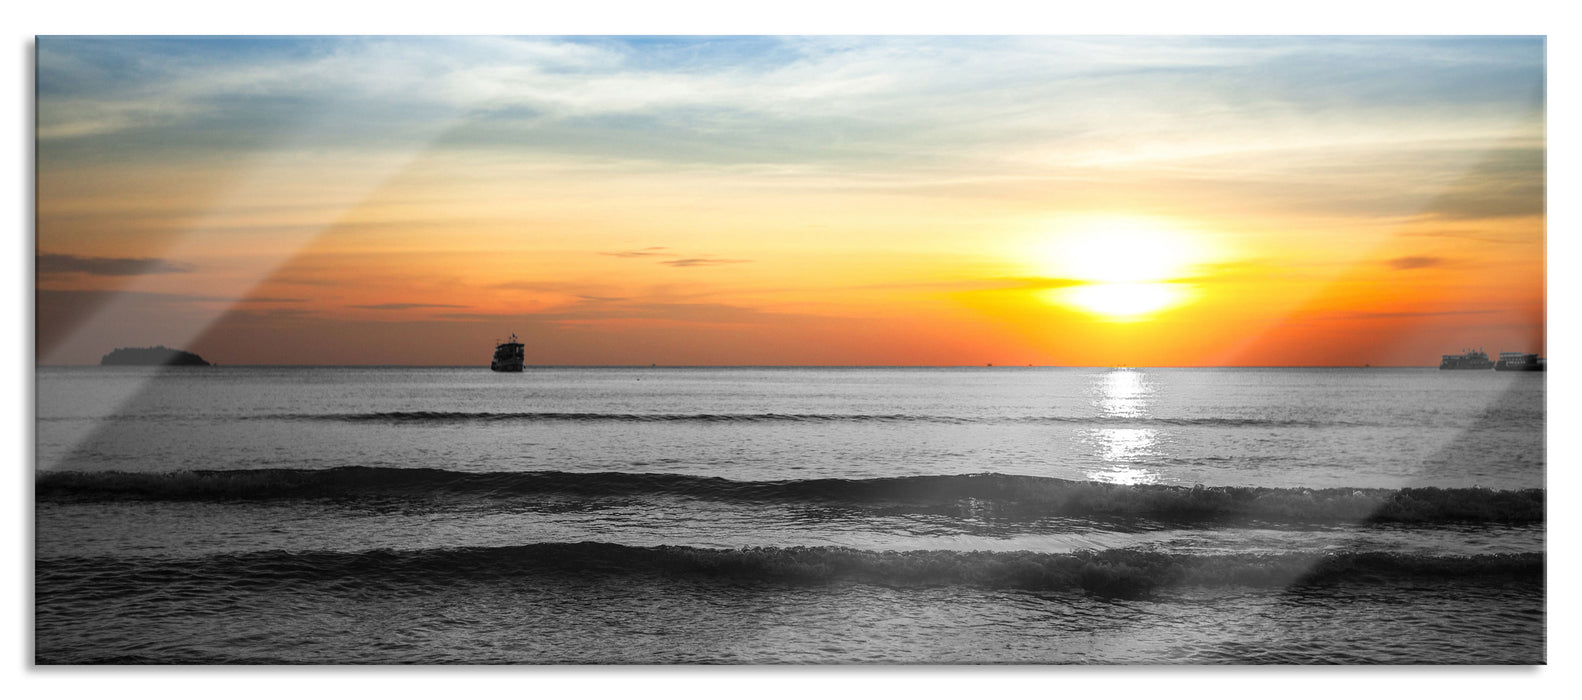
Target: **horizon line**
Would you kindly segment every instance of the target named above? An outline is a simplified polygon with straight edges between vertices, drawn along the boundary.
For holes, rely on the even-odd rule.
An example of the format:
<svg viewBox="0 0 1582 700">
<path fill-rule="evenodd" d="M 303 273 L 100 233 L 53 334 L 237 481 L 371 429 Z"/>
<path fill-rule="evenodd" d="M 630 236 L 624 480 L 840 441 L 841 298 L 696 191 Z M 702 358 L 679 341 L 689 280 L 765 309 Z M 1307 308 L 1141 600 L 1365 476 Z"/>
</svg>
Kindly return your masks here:
<svg viewBox="0 0 1582 700">
<path fill-rule="evenodd" d="M 1436 365 L 1147 365 L 1048 365 L 986 363 L 982 365 L 875 365 L 855 364 L 833 365 L 759 364 L 563 364 L 525 365 L 526 369 L 763 369 L 769 368 L 788 369 L 1428 369 L 1437 369 Z M 223 364 L 210 362 L 209 367 L 247 368 L 455 368 L 487 369 L 485 365 L 471 364 Z M 35 362 L 34 368 L 126 367 L 204 367 L 189 365 L 107 365 L 83 363 L 75 364 L 39 364 Z"/>
</svg>

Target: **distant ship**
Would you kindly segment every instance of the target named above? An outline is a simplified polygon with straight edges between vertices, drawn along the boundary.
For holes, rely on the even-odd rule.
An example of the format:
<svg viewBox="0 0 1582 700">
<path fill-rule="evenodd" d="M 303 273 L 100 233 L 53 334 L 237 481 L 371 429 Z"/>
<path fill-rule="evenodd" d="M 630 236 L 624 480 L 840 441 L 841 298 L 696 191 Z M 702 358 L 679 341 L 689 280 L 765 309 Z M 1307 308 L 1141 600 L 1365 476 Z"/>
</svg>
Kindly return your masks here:
<svg viewBox="0 0 1582 700">
<path fill-rule="evenodd" d="M 1535 353 L 1511 352 L 1501 352 L 1498 361 L 1494 367 L 1495 371 L 1546 371 L 1546 365 L 1545 358 L 1540 357 Z"/>
<path fill-rule="evenodd" d="M 1466 350 L 1460 355 L 1443 355 L 1440 370 L 1486 370 L 1495 366 L 1494 362 L 1490 360 L 1487 354 L 1480 349 L 1476 351 Z"/>
<path fill-rule="evenodd" d="M 514 332 L 507 341 L 497 345 L 494 354 L 491 364 L 491 370 L 501 372 L 522 372 L 524 368 L 524 344 L 519 341 Z"/>
</svg>

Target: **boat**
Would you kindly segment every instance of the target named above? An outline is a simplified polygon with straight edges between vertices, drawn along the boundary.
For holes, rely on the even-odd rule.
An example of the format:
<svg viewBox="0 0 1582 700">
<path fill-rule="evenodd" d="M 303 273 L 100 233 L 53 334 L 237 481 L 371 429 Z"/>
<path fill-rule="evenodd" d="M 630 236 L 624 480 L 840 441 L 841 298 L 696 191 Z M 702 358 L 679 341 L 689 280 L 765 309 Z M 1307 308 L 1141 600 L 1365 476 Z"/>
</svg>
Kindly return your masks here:
<svg viewBox="0 0 1582 700">
<path fill-rule="evenodd" d="M 1494 368 L 1497 371 L 1546 371 L 1546 365 L 1545 358 L 1540 357 L 1535 353 L 1513 352 L 1502 352 Z"/>
<path fill-rule="evenodd" d="M 491 370 L 501 372 L 522 372 L 524 368 L 524 344 L 519 341 L 514 332 L 507 341 L 500 343 L 496 346 L 491 364 Z"/>
<path fill-rule="evenodd" d="M 1494 367 L 1495 363 L 1491 361 L 1486 353 L 1480 349 L 1475 351 L 1465 349 L 1461 355 L 1443 355 L 1440 370 L 1486 370 Z"/>
</svg>

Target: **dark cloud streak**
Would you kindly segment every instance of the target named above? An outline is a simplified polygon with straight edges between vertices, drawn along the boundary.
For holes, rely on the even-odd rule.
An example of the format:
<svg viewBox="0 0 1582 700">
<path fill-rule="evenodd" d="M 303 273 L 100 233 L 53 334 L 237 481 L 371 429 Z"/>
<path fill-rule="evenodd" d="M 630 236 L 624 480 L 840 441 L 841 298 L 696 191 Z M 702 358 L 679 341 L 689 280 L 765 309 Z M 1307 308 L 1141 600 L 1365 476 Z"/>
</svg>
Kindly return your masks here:
<svg viewBox="0 0 1582 700">
<path fill-rule="evenodd" d="M 1428 256 L 1408 256 L 1391 259 L 1385 263 L 1390 267 L 1397 270 L 1408 270 L 1430 268 L 1443 266 L 1445 262 L 1443 258 Z"/>
<path fill-rule="evenodd" d="M 637 320 L 651 320 L 692 323 L 757 325 L 784 319 L 819 318 L 813 315 L 781 313 L 734 305 L 709 303 L 619 303 L 589 302 L 553 311 L 519 314 L 451 313 L 438 314 L 437 317 L 458 320 L 485 320 L 528 319 L 561 323 Z"/>
<path fill-rule="evenodd" d="M 940 289 L 966 292 L 1036 290 L 1072 287 L 1091 283 L 1080 280 L 1063 278 L 1029 277 L 1003 277 L 972 280 L 959 280 L 935 282 L 902 282 L 859 286 L 857 289 Z"/>
<path fill-rule="evenodd" d="M 690 267 L 711 266 L 732 264 L 749 263 L 754 261 L 745 259 L 727 259 L 703 257 L 701 258 L 686 258 L 674 260 L 661 261 L 659 264 L 675 267 Z"/>
<path fill-rule="evenodd" d="M 677 257 L 673 253 L 659 252 L 669 250 L 665 247 L 650 247 L 633 251 L 601 252 L 598 254 L 602 255 L 623 258 L 662 257 Z"/>
<path fill-rule="evenodd" d="M 1440 311 L 1427 311 L 1421 312 L 1413 311 L 1391 312 L 1355 312 L 1331 314 L 1319 317 L 1320 320 L 1369 320 L 1392 319 L 1445 316 L 1480 315 L 1502 313 L 1504 310 L 1492 309 L 1486 310 Z"/>
<path fill-rule="evenodd" d="M 630 251 L 600 252 L 600 255 L 622 258 L 676 258 L 674 259 L 656 261 L 660 264 L 673 267 L 697 267 L 749 263 L 754 261 L 745 259 L 716 258 L 708 255 L 694 257 L 680 258 L 677 254 L 666 252 L 670 248 L 659 246 Z"/>
<path fill-rule="evenodd" d="M 65 254 L 42 253 L 37 256 L 37 274 L 43 275 L 86 274 L 84 275 L 115 277 L 151 274 L 174 274 L 190 272 L 194 269 L 191 265 L 153 258 L 116 258 L 88 257 Z"/>
<path fill-rule="evenodd" d="M 384 304 L 360 305 L 349 305 L 348 308 L 388 311 L 393 311 L 428 308 L 469 308 L 463 305 L 441 304 L 409 303 L 386 303 Z"/>
</svg>

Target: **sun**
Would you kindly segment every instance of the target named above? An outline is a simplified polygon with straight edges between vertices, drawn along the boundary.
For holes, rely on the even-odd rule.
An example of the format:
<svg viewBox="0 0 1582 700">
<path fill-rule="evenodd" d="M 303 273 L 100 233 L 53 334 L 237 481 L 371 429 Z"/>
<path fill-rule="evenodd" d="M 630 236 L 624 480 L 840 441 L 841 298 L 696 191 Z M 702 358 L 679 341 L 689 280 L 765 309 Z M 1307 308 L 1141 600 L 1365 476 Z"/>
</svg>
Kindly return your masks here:
<svg viewBox="0 0 1582 700">
<path fill-rule="evenodd" d="M 1176 306 L 1189 299 L 1189 294 L 1183 289 L 1186 285 L 1166 283 L 1120 283 L 1116 284 L 1086 284 L 1053 290 L 1058 302 L 1115 320 L 1141 320 L 1150 314 Z"/>
<path fill-rule="evenodd" d="M 1191 302 L 1196 296 L 1192 285 L 1178 282 L 1209 255 L 1208 246 L 1197 237 L 1165 222 L 1131 219 L 1104 219 L 1067 223 L 1041 246 L 1042 273 L 1078 283 L 1044 292 L 1046 300 L 1118 323 L 1144 320 L 1159 312 Z"/>
</svg>

